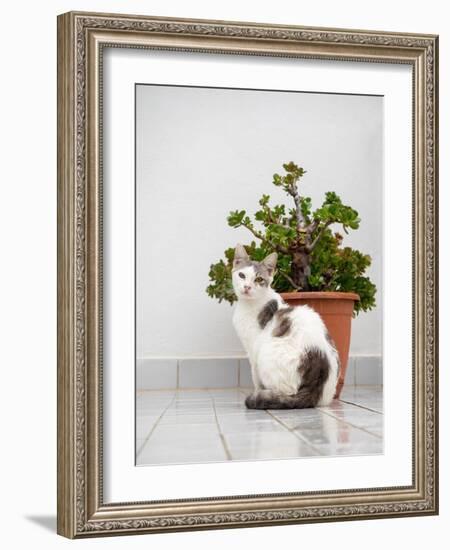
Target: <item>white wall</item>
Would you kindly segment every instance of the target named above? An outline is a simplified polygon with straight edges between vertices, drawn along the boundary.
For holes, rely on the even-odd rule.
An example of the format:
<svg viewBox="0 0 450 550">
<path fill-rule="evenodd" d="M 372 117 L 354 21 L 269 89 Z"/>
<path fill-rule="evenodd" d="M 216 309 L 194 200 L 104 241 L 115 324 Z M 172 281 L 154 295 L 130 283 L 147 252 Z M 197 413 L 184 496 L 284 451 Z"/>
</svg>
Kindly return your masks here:
<svg viewBox="0 0 450 550">
<path fill-rule="evenodd" d="M 243 351 L 231 324 L 231 307 L 226 303 L 220 304 L 206 295 L 209 265 L 223 257 L 223 250 L 240 242 L 249 243 L 253 238 L 245 228 L 232 229 L 225 220 L 230 210 L 245 209 L 251 214 L 258 210 L 258 200 L 263 193 L 272 195 L 273 203 L 293 204 L 281 190 L 272 185 L 272 173 L 283 172 L 282 163 L 294 160 L 308 171 L 301 181 L 301 193 L 312 197 L 315 208 L 321 205 L 326 191 L 336 191 L 345 203 L 357 209 L 362 220 L 360 229 L 347 236 L 344 242 L 372 255 L 373 263 L 369 273 L 378 288 L 378 307 L 373 311 L 359 316 L 353 324 L 352 353 L 381 355 L 382 275 L 383 97 L 367 96 L 155 86 L 137 86 L 137 356 L 233 355 Z M 293 69 L 300 61 L 287 59 L 283 62 Z M 266 63 L 264 58 L 255 58 L 256 63 Z"/>
<path fill-rule="evenodd" d="M 157 548 L 161 550 L 184 548 L 228 550 L 234 548 L 282 549 L 286 545 L 352 550 L 389 548 L 399 540 L 406 549 L 444 548 L 449 534 L 450 510 L 450 473 L 446 466 L 450 461 L 450 400 L 446 397 L 450 386 L 449 346 L 441 345 L 441 443 L 440 447 L 441 479 L 441 516 L 403 519 L 349 522 L 159 535 L 107 538 L 74 542 L 54 535 L 56 507 L 56 185 L 56 14 L 73 9 L 78 9 L 300 24 L 304 25 L 378 29 L 397 31 L 441 33 L 441 133 L 441 263 L 443 274 L 450 270 L 450 219 L 445 210 L 450 203 L 450 161 L 446 153 L 450 148 L 449 120 L 450 116 L 450 79 L 445 64 L 450 55 L 450 35 L 446 5 L 438 0 L 399 2 L 379 0 L 373 10 L 361 1 L 301 3 L 279 0 L 275 2 L 262 0 L 256 4 L 233 0 L 225 2 L 154 0 L 145 3 L 135 0 L 49 0 L 44 3 L 19 0 L 2 6 L 4 24 L 0 36 L 2 56 L 1 117 L 2 152 L 0 217 L 2 250 L 0 332 L 1 336 L 2 396 L 0 403 L 2 422 L 1 487 L 0 513 L 3 521 L 2 545 L 8 548 L 32 548 L 49 550 L 65 548 Z M 448 334 L 450 325 L 450 292 L 444 277 L 440 291 L 442 335 Z"/>
</svg>

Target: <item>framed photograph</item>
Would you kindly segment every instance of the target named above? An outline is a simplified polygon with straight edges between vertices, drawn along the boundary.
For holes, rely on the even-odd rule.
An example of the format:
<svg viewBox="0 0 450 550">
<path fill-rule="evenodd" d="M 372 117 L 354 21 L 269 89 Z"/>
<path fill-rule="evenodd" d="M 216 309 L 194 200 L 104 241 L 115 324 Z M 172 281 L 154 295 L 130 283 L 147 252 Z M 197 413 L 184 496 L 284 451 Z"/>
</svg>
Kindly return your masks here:
<svg viewBox="0 0 450 550">
<path fill-rule="evenodd" d="M 430 35 L 73 12 L 58 16 L 58 533 L 71 538 L 111 535 L 438 514 L 438 388 L 437 327 L 438 37 Z"/>
</svg>

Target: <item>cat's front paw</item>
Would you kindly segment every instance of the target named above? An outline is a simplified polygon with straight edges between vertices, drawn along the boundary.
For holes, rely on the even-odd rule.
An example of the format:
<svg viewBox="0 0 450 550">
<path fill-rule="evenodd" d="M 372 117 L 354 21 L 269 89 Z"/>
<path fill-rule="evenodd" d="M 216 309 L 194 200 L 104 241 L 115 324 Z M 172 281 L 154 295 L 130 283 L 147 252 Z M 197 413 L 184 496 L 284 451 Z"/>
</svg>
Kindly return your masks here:
<svg viewBox="0 0 450 550">
<path fill-rule="evenodd" d="M 254 409 L 257 408 L 257 394 L 256 392 L 251 394 L 246 397 L 245 402 L 246 407 L 250 409 Z"/>
</svg>

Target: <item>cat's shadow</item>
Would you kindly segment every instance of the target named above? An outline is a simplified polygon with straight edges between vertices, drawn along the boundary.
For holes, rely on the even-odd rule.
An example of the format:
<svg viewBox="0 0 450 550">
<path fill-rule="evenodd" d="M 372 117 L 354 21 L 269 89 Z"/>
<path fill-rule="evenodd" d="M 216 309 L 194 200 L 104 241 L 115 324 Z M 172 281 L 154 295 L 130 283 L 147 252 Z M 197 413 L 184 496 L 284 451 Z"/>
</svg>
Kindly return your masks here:
<svg viewBox="0 0 450 550">
<path fill-rule="evenodd" d="M 25 519 L 40 526 L 46 530 L 56 534 L 57 524 L 56 515 L 26 515 Z"/>
</svg>

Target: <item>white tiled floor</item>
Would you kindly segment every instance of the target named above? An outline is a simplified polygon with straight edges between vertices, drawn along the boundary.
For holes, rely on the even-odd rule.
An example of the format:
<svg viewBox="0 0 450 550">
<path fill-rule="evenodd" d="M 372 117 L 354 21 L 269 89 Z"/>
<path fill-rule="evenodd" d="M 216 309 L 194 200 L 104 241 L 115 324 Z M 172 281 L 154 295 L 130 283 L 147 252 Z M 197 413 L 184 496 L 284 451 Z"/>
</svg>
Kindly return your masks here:
<svg viewBox="0 0 450 550">
<path fill-rule="evenodd" d="M 136 422 L 136 465 L 215 462 L 219 461 L 291 458 L 298 457 L 383 454 L 382 386 L 350 386 L 344 388 L 341 398 L 328 407 L 315 409 L 266 411 L 248 410 L 243 402 L 249 390 L 241 388 L 227 389 L 158 390 L 138 391 Z"/>
</svg>

